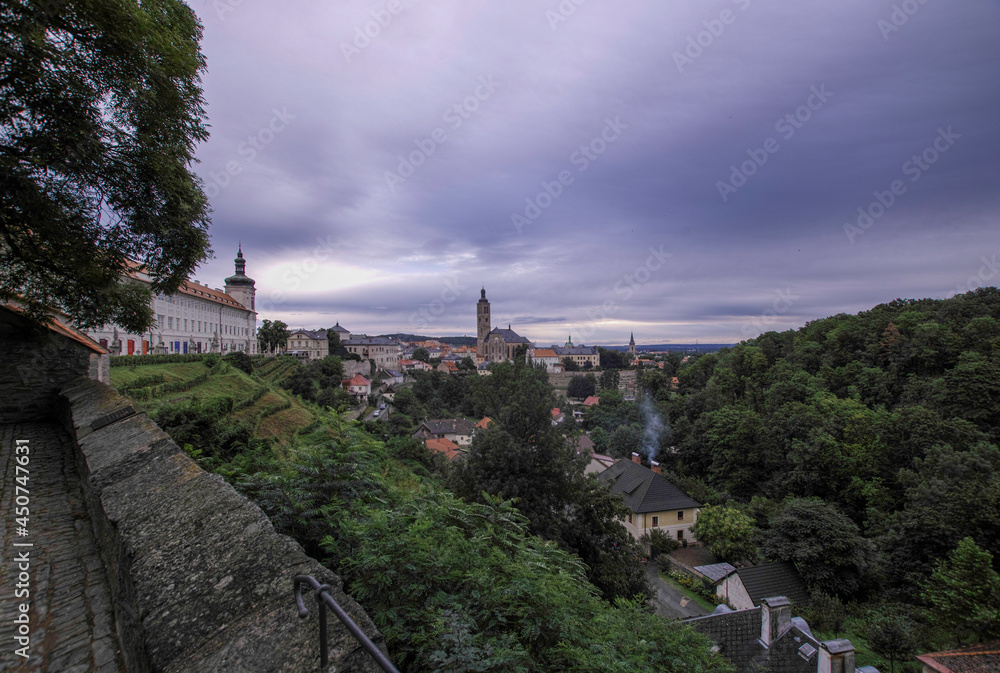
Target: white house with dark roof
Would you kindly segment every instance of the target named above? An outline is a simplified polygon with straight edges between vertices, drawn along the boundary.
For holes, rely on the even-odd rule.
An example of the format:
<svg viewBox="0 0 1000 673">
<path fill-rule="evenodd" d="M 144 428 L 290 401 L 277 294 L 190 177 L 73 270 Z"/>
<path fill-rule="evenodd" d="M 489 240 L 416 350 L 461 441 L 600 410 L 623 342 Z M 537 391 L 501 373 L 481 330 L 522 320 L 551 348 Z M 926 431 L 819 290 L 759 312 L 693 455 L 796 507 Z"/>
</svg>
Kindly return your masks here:
<svg viewBox="0 0 1000 673">
<path fill-rule="evenodd" d="M 290 332 L 285 348 L 286 354 L 306 360 L 324 359 L 329 354 L 329 346 L 327 330 L 313 330 L 297 329 Z"/>
<path fill-rule="evenodd" d="M 372 337 L 361 335 L 354 335 L 347 339 L 342 339 L 341 344 L 348 352 L 360 356 L 362 360 L 373 360 L 378 368 L 399 370 L 402 348 L 401 344 L 396 338 L 382 336 Z"/>
<path fill-rule="evenodd" d="M 804 581 L 792 563 L 786 562 L 774 562 L 750 567 L 736 568 L 726 562 L 693 568 L 712 580 L 715 585 L 717 595 L 738 610 L 749 609 L 760 605 L 762 600 L 769 596 L 784 596 L 797 605 L 801 605 L 809 601 L 809 594 Z"/>
<path fill-rule="evenodd" d="M 433 439 L 446 439 L 462 446 L 467 446 L 471 444 L 476 425 L 473 421 L 462 419 L 434 419 L 423 421 L 411 436 L 420 440 Z"/>
<path fill-rule="evenodd" d="M 652 469 L 640 465 L 638 456 L 633 453 L 633 460 L 619 459 L 610 467 L 598 474 L 598 480 L 610 488 L 611 492 L 620 495 L 631 511 L 623 523 L 628 531 L 637 539 L 651 530 L 657 529 L 680 541 L 697 542 L 690 530 L 696 521 L 700 504 L 681 491 L 660 474 L 658 464 Z"/>
</svg>

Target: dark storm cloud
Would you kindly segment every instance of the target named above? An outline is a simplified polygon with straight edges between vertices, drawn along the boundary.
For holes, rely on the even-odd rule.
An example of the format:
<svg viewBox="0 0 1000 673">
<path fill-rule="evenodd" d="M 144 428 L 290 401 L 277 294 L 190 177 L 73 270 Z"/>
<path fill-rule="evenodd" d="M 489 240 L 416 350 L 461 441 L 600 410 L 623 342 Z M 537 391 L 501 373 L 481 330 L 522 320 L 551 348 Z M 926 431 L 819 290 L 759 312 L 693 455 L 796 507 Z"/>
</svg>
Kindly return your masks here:
<svg viewBox="0 0 1000 673">
<path fill-rule="evenodd" d="M 199 150 L 199 170 L 212 196 L 215 259 L 199 272 L 200 279 L 225 277 L 238 240 L 263 297 L 274 297 L 262 315 L 305 326 L 325 326 L 331 316 L 361 332 L 472 333 L 479 287 L 486 286 L 496 324 L 508 324 L 542 343 L 561 342 L 570 328 L 594 342 L 624 343 L 633 327 L 638 341 L 733 341 L 843 311 L 855 312 L 898 297 L 945 296 L 972 281 L 995 284 L 981 258 L 997 251 L 998 167 L 997 5 L 983 0 L 949 4 L 850 0 L 844 3 L 739 1 L 610 3 L 586 2 L 565 16 L 557 2 L 515 1 L 498 5 L 404 2 L 387 20 L 388 3 L 373 1 L 342 7 L 302 3 L 252 7 L 231 1 L 200 4 L 209 69 L 204 86 L 214 136 Z"/>
</svg>

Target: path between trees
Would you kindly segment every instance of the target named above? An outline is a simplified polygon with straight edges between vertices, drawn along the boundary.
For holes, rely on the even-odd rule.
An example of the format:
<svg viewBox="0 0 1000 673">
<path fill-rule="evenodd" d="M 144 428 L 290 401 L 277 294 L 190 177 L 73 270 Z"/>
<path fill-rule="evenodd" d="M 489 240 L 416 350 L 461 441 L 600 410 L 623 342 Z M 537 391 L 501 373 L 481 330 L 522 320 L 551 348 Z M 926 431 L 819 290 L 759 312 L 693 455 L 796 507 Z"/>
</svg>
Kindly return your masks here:
<svg viewBox="0 0 1000 673">
<path fill-rule="evenodd" d="M 655 561 L 650 560 L 647 565 L 646 574 L 654 590 L 655 594 L 652 600 L 655 606 L 655 613 L 662 617 L 670 619 L 684 619 L 706 615 L 706 611 L 687 595 L 659 577 L 659 568 Z"/>
</svg>

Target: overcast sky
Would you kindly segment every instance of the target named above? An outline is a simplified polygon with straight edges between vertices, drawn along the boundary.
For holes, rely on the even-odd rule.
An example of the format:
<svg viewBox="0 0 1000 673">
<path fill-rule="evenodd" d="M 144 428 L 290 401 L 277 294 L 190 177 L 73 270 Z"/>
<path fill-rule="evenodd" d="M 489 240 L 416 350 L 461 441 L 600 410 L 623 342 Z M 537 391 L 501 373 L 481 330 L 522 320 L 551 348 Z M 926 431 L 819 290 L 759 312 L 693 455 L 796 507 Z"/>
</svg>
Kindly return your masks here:
<svg viewBox="0 0 1000 673">
<path fill-rule="evenodd" d="M 198 149 L 198 167 L 213 207 L 212 243 L 217 255 L 194 278 L 220 288 L 241 241 L 249 275 L 256 280 L 258 316 L 312 329 L 340 324 L 367 333 L 475 334 L 475 305 L 485 285 L 496 326 L 511 327 L 538 343 L 624 344 L 633 330 L 638 343 L 732 342 L 842 312 L 854 313 L 896 298 L 946 297 L 979 285 L 998 285 L 1000 242 L 1000 5 L 992 0 L 689 1 L 513 0 L 354 0 L 349 3 L 189 0 L 204 24 L 205 92 L 212 138 Z"/>
</svg>

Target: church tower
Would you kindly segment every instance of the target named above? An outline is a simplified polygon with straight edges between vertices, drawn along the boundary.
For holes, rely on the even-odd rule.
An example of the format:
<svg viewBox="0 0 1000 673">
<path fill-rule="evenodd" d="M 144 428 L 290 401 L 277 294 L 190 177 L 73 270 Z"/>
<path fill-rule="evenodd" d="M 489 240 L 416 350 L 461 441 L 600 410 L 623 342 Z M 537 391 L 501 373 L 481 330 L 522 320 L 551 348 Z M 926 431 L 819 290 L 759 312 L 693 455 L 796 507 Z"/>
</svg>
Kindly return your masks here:
<svg viewBox="0 0 1000 673">
<path fill-rule="evenodd" d="M 630 337 L 629 348 L 628 352 L 632 359 L 636 359 L 636 349 L 634 337 L 634 333 L 630 333 Z"/>
<path fill-rule="evenodd" d="M 481 297 L 477 304 L 477 351 L 480 358 L 486 358 L 485 344 L 491 330 L 490 326 L 491 322 L 490 304 L 486 297 L 484 287 L 481 291 Z"/>
<path fill-rule="evenodd" d="M 240 245 L 237 256 L 234 261 L 235 265 L 235 274 L 225 279 L 224 291 L 248 310 L 244 347 L 246 353 L 256 353 L 256 335 L 255 286 L 255 281 L 245 275 L 245 262 Z"/>
<path fill-rule="evenodd" d="M 245 275 L 245 259 L 242 254 L 241 245 L 240 245 L 237 256 L 234 260 L 235 266 L 235 274 L 225 279 L 225 292 L 238 302 L 251 311 L 255 311 L 255 281 Z"/>
</svg>

